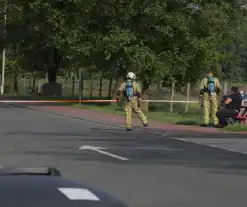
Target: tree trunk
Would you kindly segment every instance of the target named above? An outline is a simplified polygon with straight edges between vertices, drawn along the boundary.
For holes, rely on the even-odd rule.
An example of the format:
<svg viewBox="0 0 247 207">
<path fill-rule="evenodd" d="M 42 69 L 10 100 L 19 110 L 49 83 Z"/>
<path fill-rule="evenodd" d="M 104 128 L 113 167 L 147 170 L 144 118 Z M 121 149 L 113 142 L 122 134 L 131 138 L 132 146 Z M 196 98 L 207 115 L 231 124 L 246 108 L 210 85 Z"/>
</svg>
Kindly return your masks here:
<svg viewBox="0 0 247 207">
<path fill-rule="evenodd" d="M 120 69 L 117 75 L 116 82 L 115 82 L 112 96 L 114 100 L 116 98 L 116 94 L 117 90 L 120 86 L 121 84 L 124 80 L 124 75 L 126 72 L 125 70 L 121 69 Z"/>
<path fill-rule="evenodd" d="M 102 94 L 103 84 L 103 79 L 101 75 L 100 80 L 99 93 L 99 97 L 102 98 Z"/>
<path fill-rule="evenodd" d="M 18 76 L 16 75 L 14 75 L 14 95 L 18 96 L 19 94 L 19 89 L 18 80 Z"/>
<path fill-rule="evenodd" d="M 57 79 L 57 74 L 58 68 L 55 66 L 51 67 L 49 67 L 48 70 L 48 82 L 51 83 L 56 83 Z"/>
<path fill-rule="evenodd" d="M 114 100 L 116 97 L 116 93 L 117 91 L 124 79 L 123 76 L 119 76 L 121 77 L 117 77 L 116 82 L 115 82 L 112 96 Z"/>
<path fill-rule="evenodd" d="M 61 56 L 59 54 L 58 50 L 59 49 L 53 48 L 50 53 L 47 54 L 51 55 L 51 59 L 49 58 L 50 61 L 48 63 L 48 82 L 51 83 L 56 83 L 57 79 L 57 74 L 59 70 L 59 68 L 61 61 Z"/>
<path fill-rule="evenodd" d="M 32 80 L 32 95 L 35 95 L 36 93 L 36 77 L 34 76 Z"/>
<path fill-rule="evenodd" d="M 110 99 L 112 95 L 112 76 L 109 81 L 108 95 L 109 100 Z"/>
</svg>

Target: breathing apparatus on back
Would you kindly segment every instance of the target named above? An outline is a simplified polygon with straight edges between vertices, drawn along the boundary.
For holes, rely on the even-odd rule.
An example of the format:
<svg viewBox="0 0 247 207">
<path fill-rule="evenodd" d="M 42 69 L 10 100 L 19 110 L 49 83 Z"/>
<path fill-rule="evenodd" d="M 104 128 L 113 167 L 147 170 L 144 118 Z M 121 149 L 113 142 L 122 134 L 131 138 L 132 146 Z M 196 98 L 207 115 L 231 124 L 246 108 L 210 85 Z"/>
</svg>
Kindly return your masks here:
<svg viewBox="0 0 247 207">
<path fill-rule="evenodd" d="M 130 98 L 133 97 L 134 93 L 133 82 L 136 78 L 136 75 L 132 72 L 130 72 L 128 73 L 126 79 L 127 77 L 126 84 L 125 93 L 128 100 L 132 99 Z"/>
<path fill-rule="evenodd" d="M 212 74 L 209 74 L 208 77 L 208 87 L 207 88 L 210 95 L 212 95 L 215 91 L 215 83 L 214 78 Z"/>
</svg>

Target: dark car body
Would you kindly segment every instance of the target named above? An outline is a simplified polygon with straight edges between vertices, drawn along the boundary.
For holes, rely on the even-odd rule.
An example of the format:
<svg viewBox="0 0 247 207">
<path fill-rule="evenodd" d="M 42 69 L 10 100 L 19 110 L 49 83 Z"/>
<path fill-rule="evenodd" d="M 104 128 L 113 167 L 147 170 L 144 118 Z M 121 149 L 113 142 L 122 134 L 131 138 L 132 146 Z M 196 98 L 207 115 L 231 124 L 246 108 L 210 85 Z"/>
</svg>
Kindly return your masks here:
<svg viewBox="0 0 247 207">
<path fill-rule="evenodd" d="M 101 191 L 97 189 L 94 189 L 84 184 L 68 180 L 63 178 L 58 175 L 42 175 L 42 173 L 30 173 L 24 172 L 18 173 L 18 171 L 11 172 L 5 171 L 0 171 L 0 206 L 3 207 L 129 207 L 121 201 L 116 198 Z"/>
</svg>

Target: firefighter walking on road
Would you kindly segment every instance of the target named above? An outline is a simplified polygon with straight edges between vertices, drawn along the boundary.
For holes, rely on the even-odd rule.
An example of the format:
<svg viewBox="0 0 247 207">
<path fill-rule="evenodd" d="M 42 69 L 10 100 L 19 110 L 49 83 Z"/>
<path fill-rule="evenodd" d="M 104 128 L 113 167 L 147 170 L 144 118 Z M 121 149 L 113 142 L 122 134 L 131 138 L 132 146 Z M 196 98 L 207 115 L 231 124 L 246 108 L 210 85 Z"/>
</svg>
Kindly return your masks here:
<svg viewBox="0 0 247 207">
<path fill-rule="evenodd" d="M 133 72 L 129 72 L 127 75 L 126 81 L 122 83 L 117 91 L 117 101 L 119 101 L 120 95 L 122 91 L 125 99 L 125 105 L 124 110 L 125 108 L 126 127 L 127 131 L 131 131 L 132 123 L 132 111 L 133 111 L 137 114 L 139 118 L 142 122 L 145 128 L 146 127 L 148 126 L 148 122 L 147 118 L 143 113 L 140 108 L 141 94 L 141 90 L 140 86 L 136 81 L 136 76 Z"/>
<path fill-rule="evenodd" d="M 218 78 L 214 77 L 212 71 L 209 71 L 206 77 L 205 76 L 201 82 L 200 89 L 200 96 L 202 97 L 203 103 L 203 104 L 204 124 L 201 126 L 206 127 L 209 125 L 209 112 L 211 107 L 212 118 L 214 123 L 214 126 L 217 126 L 219 121 L 217 117 L 216 118 L 216 113 L 218 110 L 218 101 L 217 97 L 219 94 L 221 90 L 221 86 L 219 82 Z"/>
</svg>

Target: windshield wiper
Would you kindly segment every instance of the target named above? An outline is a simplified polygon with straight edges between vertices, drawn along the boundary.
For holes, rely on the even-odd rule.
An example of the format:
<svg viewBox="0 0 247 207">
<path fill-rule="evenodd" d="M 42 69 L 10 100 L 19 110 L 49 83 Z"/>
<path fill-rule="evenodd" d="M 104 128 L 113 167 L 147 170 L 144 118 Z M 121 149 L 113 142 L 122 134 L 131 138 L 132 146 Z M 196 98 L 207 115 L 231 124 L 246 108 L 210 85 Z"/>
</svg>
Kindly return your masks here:
<svg viewBox="0 0 247 207">
<path fill-rule="evenodd" d="M 0 176 L 5 175 L 38 175 L 55 176 L 61 176 L 61 174 L 59 170 L 55 168 L 49 167 L 36 167 L 32 168 L 4 168 L 0 169 Z"/>
</svg>

